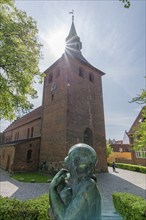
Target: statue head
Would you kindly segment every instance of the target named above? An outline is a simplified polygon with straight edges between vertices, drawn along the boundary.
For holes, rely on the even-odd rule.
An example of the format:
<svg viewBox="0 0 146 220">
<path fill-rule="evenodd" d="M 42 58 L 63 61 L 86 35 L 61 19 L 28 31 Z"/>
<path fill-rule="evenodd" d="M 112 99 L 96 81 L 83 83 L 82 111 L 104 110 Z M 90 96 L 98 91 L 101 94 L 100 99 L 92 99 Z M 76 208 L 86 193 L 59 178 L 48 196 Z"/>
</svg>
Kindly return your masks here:
<svg viewBox="0 0 146 220">
<path fill-rule="evenodd" d="M 96 153 L 94 149 L 88 145 L 83 143 L 79 143 L 71 147 L 68 153 L 68 155 L 65 159 L 65 163 L 70 173 L 75 173 L 79 175 L 84 175 L 84 174 L 88 175 L 93 173 L 93 170 L 95 166 L 97 160 L 96 155 Z"/>
</svg>

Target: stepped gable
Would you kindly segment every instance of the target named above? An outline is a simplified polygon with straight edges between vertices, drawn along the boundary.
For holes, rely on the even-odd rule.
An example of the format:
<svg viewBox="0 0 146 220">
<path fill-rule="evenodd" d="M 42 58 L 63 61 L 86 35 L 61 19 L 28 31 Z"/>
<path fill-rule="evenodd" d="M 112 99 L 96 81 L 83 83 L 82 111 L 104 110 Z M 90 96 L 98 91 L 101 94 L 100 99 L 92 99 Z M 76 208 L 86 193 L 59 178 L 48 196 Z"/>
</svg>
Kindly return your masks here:
<svg viewBox="0 0 146 220">
<path fill-rule="evenodd" d="M 23 125 L 24 124 L 25 124 L 32 121 L 37 119 L 40 118 L 41 118 L 42 106 L 39 107 L 35 109 L 29 113 L 20 118 L 13 121 L 12 124 L 11 124 L 3 131 L 5 132 L 9 131 Z"/>
</svg>

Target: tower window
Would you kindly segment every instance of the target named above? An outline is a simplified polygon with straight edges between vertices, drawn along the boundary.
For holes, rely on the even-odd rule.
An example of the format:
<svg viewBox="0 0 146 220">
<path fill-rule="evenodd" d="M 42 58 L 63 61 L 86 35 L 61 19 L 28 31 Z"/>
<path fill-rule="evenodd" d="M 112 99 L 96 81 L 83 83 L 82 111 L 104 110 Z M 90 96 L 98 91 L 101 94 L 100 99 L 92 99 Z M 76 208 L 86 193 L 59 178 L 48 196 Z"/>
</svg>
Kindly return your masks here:
<svg viewBox="0 0 146 220">
<path fill-rule="evenodd" d="M 49 75 L 49 81 L 47 82 L 51 83 L 53 79 L 53 76 L 51 72 Z"/>
<path fill-rule="evenodd" d="M 52 102 L 54 99 L 54 94 L 52 94 Z"/>
<path fill-rule="evenodd" d="M 56 77 L 57 79 L 60 75 L 60 71 L 61 70 L 57 69 L 56 73 Z"/>
<path fill-rule="evenodd" d="M 89 80 L 92 82 L 94 82 L 94 77 L 92 73 L 89 73 Z"/>
<path fill-rule="evenodd" d="M 32 150 L 28 150 L 27 153 L 27 162 L 31 162 L 32 158 Z"/>
<path fill-rule="evenodd" d="M 84 77 L 83 70 L 82 68 L 79 68 L 79 75 L 80 77 Z"/>
</svg>

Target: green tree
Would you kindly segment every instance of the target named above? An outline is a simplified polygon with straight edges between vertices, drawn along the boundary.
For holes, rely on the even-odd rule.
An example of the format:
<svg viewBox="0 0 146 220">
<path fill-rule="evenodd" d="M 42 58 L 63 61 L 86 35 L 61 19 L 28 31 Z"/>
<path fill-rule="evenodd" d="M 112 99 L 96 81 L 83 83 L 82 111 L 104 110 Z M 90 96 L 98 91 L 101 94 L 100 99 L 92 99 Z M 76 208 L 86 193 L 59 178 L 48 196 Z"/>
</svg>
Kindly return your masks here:
<svg viewBox="0 0 146 220">
<path fill-rule="evenodd" d="M 38 40 L 38 30 L 35 22 L 32 17 L 27 16 L 26 12 L 17 9 L 14 5 L 13 0 L 1 0 L 1 7 L 0 18 L 1 22 L 0 31 L 0 44 L 1 48 L 0 65 L 1 72 L 0 79 L 1 96 L 0 99 L 0 117 L 4 119 L 10 120 L 14 119 L 17 115 L 28 112 L 34 106 L 30 103 L 29 98 L 37 98 L 37 92 L 34 88 L 35 81 L 38 80 L 40 81 L 42 79 L 42 75 L 40 71 L 38 66 L 41 55 L 41 45 Z"/>
<path fill-rule="evenodd" d="M 112 149 L 109 143 L 107 143 L 106 146 L 106 154 L 108 158 L 109 156 L 112 152 Z"/>
<path fill-rule="evenodd" d="M 146 150 L 146 107 L 144 107 L 142 113 L 143 119 L 140 123 L 136 129 L 136 131 L 134 137 L 134 150 L 136 151 L 141 150 L 145 148 Z M 142 90 L 142 92 L 137 97 L 133 98 L 131 102 L 135 102 L 139 104 L 146 104 L 146 90 Z"/>
<path fill-rule="evenodd" d="M 121 1 L 124 3 L 124 7 L 127 8 L 129 8 L 131 4 L 130 5 L 130 0 L 118 0 Z"/>
</svg>

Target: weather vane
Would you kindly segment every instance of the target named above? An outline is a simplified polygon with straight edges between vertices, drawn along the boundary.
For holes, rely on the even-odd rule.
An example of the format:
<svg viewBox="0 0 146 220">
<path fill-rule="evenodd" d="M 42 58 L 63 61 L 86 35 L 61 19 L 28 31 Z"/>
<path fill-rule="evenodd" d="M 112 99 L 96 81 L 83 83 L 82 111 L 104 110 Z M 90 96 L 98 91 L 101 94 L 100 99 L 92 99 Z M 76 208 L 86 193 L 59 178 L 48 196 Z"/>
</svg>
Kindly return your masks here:
<svg viewBox="0 0 146 220">
<path fill-rule="evenodd" d="M 68 13 L 71 14 L 72 14 L 72 22 L 74 22 L 74 11 L 73 8 L 71 12 Z"/>
</svg>

